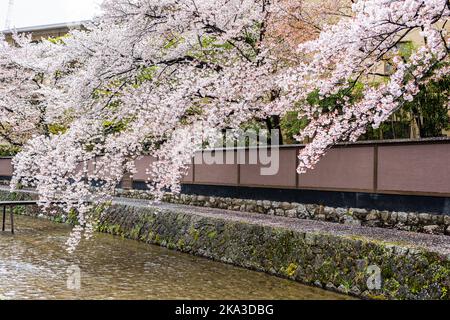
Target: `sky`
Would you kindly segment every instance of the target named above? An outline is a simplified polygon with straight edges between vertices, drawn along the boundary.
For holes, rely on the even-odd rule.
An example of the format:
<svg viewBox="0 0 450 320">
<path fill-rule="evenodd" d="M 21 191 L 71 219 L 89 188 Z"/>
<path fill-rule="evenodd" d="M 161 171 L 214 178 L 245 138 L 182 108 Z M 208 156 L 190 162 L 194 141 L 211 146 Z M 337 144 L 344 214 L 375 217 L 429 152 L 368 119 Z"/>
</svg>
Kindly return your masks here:
<svg viewBox="0 0 450 320">
<path fill-rule="evenodd" d="M 42 25 L 87 20 L 91 18 L 100 11 L 99 6 L 102 0 L 14 0 L 15 4 L 11 18 L 11 27 L 17 28 Z M 5 29 L 5 25 L 8 8 L 8 4 L 9 0 L 0 0 L 0 30 Z"/>
</svg>

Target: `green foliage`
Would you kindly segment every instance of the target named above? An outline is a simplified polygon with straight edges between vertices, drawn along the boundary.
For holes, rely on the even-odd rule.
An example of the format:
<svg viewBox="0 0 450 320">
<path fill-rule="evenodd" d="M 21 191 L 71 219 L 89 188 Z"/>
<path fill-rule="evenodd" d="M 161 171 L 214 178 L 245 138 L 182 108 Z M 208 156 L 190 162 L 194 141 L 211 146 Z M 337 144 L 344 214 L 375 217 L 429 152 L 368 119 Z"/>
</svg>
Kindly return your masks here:
<svg viewBox="0 0 450 320">
<path fill-rule="evenodd" d="M 381 125 L 379 129 L 368 128 L 367 133 L 360 139 L 365 140 L 392 139 L 438 137 L 443 135 L 443 131 L 450 130 L 449 110 L 448 106 L 450 86 L 450 77 L 448 76 L 443 79 L 438 81 L 432 81 L 420 87 L 420 91 L 413 101 L 405 103 L 401 110 L 397 111 L 390 119 Z M 318 107 L 323 112 L 331 112 L 340 109 L 346 100 L 352 104 L 363 98 L 363 93 L 364 87 L 363 83 L 357 82 L 350 80 L 347 87 L 345 87 L 335 94 L 325 97 L 321 96 L 319 90 L 312 91 L 306 100 L 307 104 Z M 307 121 L 303 119 L 298 119 L 298 114 L 294 113 L 288 113 L 282 121 L 282 130 L 285 142 L 290 143 L 296 143 L 294 137 L 307 125 Z M 401 42 L 397 47 L 397 54 L 405 59 L 409 59 L 416 48 L 412 42 Z M 388 60 L 386 71 L 387 74 L 391 73 L 392 64 Z M 389 79 L 386 77 L 376 81 L 383 81 Z M 372 85 L 377 87 L 377 82 L 373 82 Z M 435 67 L 438 68 L 442 67 L 442 64 Z"/>
<path fill-rule="evenodd" d="M 410 112 L 419 118 L 419 125 L 421 138 L 442 136 L 442 130 L 449 130 L 450 126 L 448 110 L 448 106 L 450 86 L 450 76 L 448 76 L 439 81 L 431 81 L 426 85 L 421 87 L 419 93 L 412 102 L 406 103 L 403 109 L 406 111 Z"/>
<path fill-rule="evenodd" d="M 124 84 L 123 79 L 115 79 L 106 84 L 105 86 L 95 89 L 92 94 L 93 98 L 94 99 L 109 98 L 118 97 L 119 95 L 117 91 Z M 109 107 L 113 105 L 113 103 L 117 102 L 116 100 L 112 100 L 108 105 Z"/>
<path fill-rule="evenodd" d="M 200 104 L 195 104 L 189 107 L 186 111 L 183 116 L 180 117 L 180 123 L 184 125 L 185 125 L 189 124 L 193 117 L 199 116 L 203 113 L 203 109 L 201 105 L 202 102 L 198 103 Z M 207 104 L 208 100 L 206 97 L 203 102 L 203 103 Z"/>
<path fill-rule="evenodd" d="M 141 69 L 136 79 L 136 83 L 135 83 L 134 87 L 137 88 L 144 83 L 144 82 L 153 80 L 156 75 L 158 68 L 157 66 L 153 66 L 149 67 L 146 67 Z"/>
<path fill-rule="evenodd" d="M 232 44 L 228 42 L 222 43 L 220 43 L 218 42 L 216 37 L 208 36 L 206 36 L 201 39 L 201 47 L 204 49 L 210 48 L 211 49 L 219 49 L 230 50 L 233 48 Z"/>
<path fill-rule="evenodd" d="M 119 121 L 105 121 L 103 122 L 103 126 L 104 134 L 111 134 L 123 132 L 127 128 L 127 124 L 125 121 L 121 120 Z"/>
<path fill-rule="evenodd" d="M 377 129 L 369 127 L 366 134 L 360 138 L 363 140 L 395 139 L 440 137 L 443 136 L 443 131 L 450 130 L 450 121 L 448 104 L 450 88 L 450 75 L 438 81 L 432 81 L 420 87 L 420 91 L 415 97 L 413 101 L 405 103 L 402 109 L 396 112 L 390 119 L 384 123 Z M 352 83 L 350 80 L 348 88 L 342 89 L 336 94 L 325 97 L 321 97 L 320 92 L 317 90 L 309 94 L 307 101 L 308 104 L 319 107 L 324 112 L 330 112 L 340 108 L 345 100 L 354 103 L 363 97 L 363 91 L 364 87 L 362 83 Z M 294 112 L 289 112 L 282 120 L 281 125 L 285 144 L 296 143 L 294 136 L 299 134 L 303 128 L 304 129 L 308 123 L 306 119 L 298 119 L 298 113 Z M 406 43 L 398 48 L 401 54 L 406 57 L 410 55 L 414 48 L 411 43 Z M 419 131 L 416 136 L 412 136 L 412 125 L 417 126 Z"/>
<path fill-rule="evenodd" d="M 443 136 L 443 131 L 450 129 L 448 102 L 450 85 L 450 77 L 448 76 L 438 81 L 431 81 L 426 84 L 420 86 L 420 90 L 412 102 L 406 102 L 401 109 L 394 114 L 389 121 L 381 125 L 379 129 L 368 128 L 368 133 L 362 138 L 371 140 L 384 139 L 421 138 L 438 137 Z M 413 42 L 402 42 L 397 47 L 399 55 L 405 59 L 409 59 L 416 48 Z M 437 69 L 444 66 L 439 64 L 430 72 L 429 77 Z M 388 63 L 386 72 L 390 73 L 391 64 Z M 420 132 L 413 132 L 418 130 Z"/>
<path fill-rule="evenodd" d="M 78 219 L 78 215 L 75 209 L 71 209 L 69 213 L 68 214 L 67 219 L 67 223 L 71 225 L 77 225 L 79 224 Z"/>
<path fill-rule="evenodd" d="M 324 97 L 320 95 L 320 91 L 318 89 L 310 93 L 307 98 L 307 103 L 312 106 L 317 106 L 325 112 L 329 111 L 333 111 L 339 108 L 344 104 L 346 100 L 350 103 L 353 103 L 362 98 L 364 86 L 363 84 L 359 82 L 349 81 L 348 86 L 340 90 L 335 94 Z"/>
<path fill-rule="evenodd" d="M 66 133 L 68 129 L 66 126 L 59 124 L 50 124 L 52 125 L 48 125 L 48 131 L 50 134 L 57 135 Z"/>
<path fill-rule="evenodd" d="M 110 90 L 102 89 L 96 89 L 95 91 L 94 89 L 93 95 L 94 99 L 99 99 L 103 97 L 106 97 L 111 95 L 111 91 Z"/>
<path fill-rule="evenodd" d="M 61 44 L 65 44 L 64 39 L 69 37 L 69 35 L 63 35 L 63 36 L 48 38 L 47 40 L 52 43 L 55 44 L 59 45 Z"/>
<path fill-rule="evenodd" d="M 308 119 L 304 118 L 299 119 L 299 112 L 288 112 L 281 120 L 281 130 L 282 128 L 283 139 L 286 144 L 294 144 L 299 142 L 294 138 L 308 125 Z"/>
<path fill-rule="evenodd" d="M 231 50 L 235 47 L 229 42 L 218 42 L 217 37 L 211 36 L 202 36 L 199 40 L 199 42 L 189 54 L 191 56 L 199 60 L 211 63 L 219 63 L 221 58 L 221 52 Z"/>
<path fill-rule="evenodd" d="M 427 84 L 420 87 L 420 91 L 415 97 L 413 101 L 405 103 L 402 109 L 398 111 L 392 116 L 390 120 L 382 124 L 379 129 L 368 128 L 368 133 L 362 138 L 367 140 L 390 139 L 400 139 L 411 138 L 411 125 L 415 122 L 419 130 L 418 135 L 422 138 L 439 137 L 443 136 L 443 131 L 450 130 L 450 121 L 448 105 L 450 86 L 450 75 L 438 81 L 431 81 Z"/>
<path fill-rule="evenodd" d="M 0 145 L 0 157 L 9 157 L 17 155 L 21 150 L 21 148 L 17 146 L 7 145 Z"/>
<path fill-rule="evenodd" d="M 307 104 L 312 106 L 316 106 L 324 112 L 331 112 L 337 109 L 339 110 L 346 100 L 347 102 L 353 103 L 362 98 L 364 86 L 361 82 L 349 81 L 348 86 L 342 89 L 335 94 L 325 97 L 321 96 L 319 90 L 315 90 L 309 94 L 306 100 Z M 280 123 L 284 144 L 294 144 L 299 142 L 294 137 L 300 133 L 308 124 L 308 120 L 305 118 L 299 118 L 299 112 L 293 111 L 287 113 L 281 120 L 281 125 Z"/>
<path fill-rule="evenodd" d="M 172 37 L 164 47 L 164 49 L 168 50 L 171 49 L 175 48 L 180 44 L 184 42 L 184 38 Z"/>
<path fill-rule="evenodd" d="M 13 209 L 13 213 L 16 215 L 25 215 L 26 211 L 26 210 L 25 206 L 15 206 Z"/>
<path fill-rule="evenodd" d="M 294 263 L 292 263 L 286 268 L 284 273 L 289 277 L 293 277 L 297 271 L 299 266 L 296 264 Z"/>
<path fill-rule="evenodd" d="M 398 51 L 398 54 L 402 57 L 407 58 L 409 59 L 412 55 L 413 54 L 416 47 L 413 41 L 406 41 L 405 42 L 401 42 L 397 47 Z"/>
<path fill-rule="evenodd" d="M 255 30 L 252 31 L 254 32 L 246 32 L 244 41 L 253 48 L 256 47 L 257 44 L 259 40 L 259 33 L 261 29 L 261 25 L 259 23 L 256 27 L 255 25 Z"/>
<path fill-rule="evenodd" d="M 403 111 L 398 111 L 394 116 L 393 115 L 389 121 L 382 123 L 378 129 L 375 129 L 371 126 L 369 126 L 366 133 L 359 140 L 378 140 L 401 139 L 406 139 L 410 138 L 411 132 L 410 127 L 410 123 L 406 118 Z"/>
</svg>

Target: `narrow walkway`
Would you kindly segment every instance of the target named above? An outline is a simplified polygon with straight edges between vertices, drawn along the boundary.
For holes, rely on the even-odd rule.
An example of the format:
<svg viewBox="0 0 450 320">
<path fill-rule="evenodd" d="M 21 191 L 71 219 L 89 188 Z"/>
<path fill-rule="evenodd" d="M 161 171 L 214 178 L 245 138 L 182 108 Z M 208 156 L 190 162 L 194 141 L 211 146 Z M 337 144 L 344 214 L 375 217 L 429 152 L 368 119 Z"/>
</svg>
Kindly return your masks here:
<svg viewBox="0 0 450 320">
<path fill-rule="evenodd" d="M 155 204 L 147 200 L 143 200 L 124 198 L 114 198 L 114 204 L 141 207 L 147 207 L 151 206 L 160 209 L 162 212 L 166 211 L 175 211 L 181 213 L 214 218 L 232 221 L 237 221 L 265 226 L 282 228 L 295 231 L 309 233 L 317 233 L 353 237 L 358 237 L 399 245 L 410 247 L 418 247 L 434 252 L 450 256 L 450 236 L 437 235 L 433 235 L 382 228 L 354 226 L 338 224 L 337 223 L 298 219 L 266 215 L 254 213 L 249 213 L 218 209 L 163 203 L 159 204 Z M 9 188 L 0 186 L 0 190 L 9 192 Z M 36 195 L 36 191 L 24 190 L 24 192 Z"/>
<path fill-rule="evenodd" d="M 151 204 L 152 201 L 120 198 L 115 198 L 114 203 L 115 204 L 139 207 L 146 207 L 151 206 L 159 209 L 163 212 L 166 210 L 179 212 L 181 213 L 227 220 L 232 221 L 237 221 L 273 227 L 277 227 L 300 232 L 328 234 L 352 237 L 358 237 L 410 247 L 420 247 L 430 251 L 446 255 L 450 255 L 450 236 L 433 235 L 382 228 L 354 226 L 344 225 L 335 223 L 273 216 L 254 213 L 249 213 L 209 208 L 164 203 L 160 204 Z"/>
</svg>

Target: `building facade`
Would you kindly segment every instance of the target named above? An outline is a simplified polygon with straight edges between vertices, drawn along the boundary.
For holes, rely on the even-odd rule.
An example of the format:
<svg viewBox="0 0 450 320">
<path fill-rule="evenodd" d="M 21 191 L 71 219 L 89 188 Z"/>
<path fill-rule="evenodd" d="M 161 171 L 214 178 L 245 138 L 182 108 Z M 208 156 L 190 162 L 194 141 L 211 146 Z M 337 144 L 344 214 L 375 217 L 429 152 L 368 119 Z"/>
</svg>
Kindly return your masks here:
<svg viewBox="0 0 450 320">
<path fill-rule="evenodd" d="M 19 28 L 13 30 L 9 30 L 3 31 L 6 39 L 9 43 L 13 43 L 12 35 L 15 31 L 19 34 L 31 34 L 33 41 L 39 41 L 43 39 L 60 37 L 66 35 L 70 30 L 75 29 L 83 29 L 84 24 L 88 23 L 88 21 L 80 21 L 82 22 L 63 23 L 38 26 Z"/>
</svg>

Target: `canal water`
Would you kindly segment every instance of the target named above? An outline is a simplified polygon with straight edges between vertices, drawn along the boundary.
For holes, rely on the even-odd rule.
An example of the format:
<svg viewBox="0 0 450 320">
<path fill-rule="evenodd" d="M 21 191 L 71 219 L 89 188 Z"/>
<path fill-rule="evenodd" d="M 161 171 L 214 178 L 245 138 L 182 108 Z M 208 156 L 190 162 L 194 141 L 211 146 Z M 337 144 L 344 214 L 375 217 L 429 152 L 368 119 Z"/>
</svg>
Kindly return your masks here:
<svg viewBox="0 0 450 320">
<path fill-rule="evenodd" d="M 181 253 L 167 250 L 163 248 L 104 234 L 95 234 L 93 239 L 83 241 L 75 254 L 69 255 L 65 250 L 65 242 L 70 232 L 70 227 L 40 219 L 20 216 L 16 218 L 17 231 L 15 235 L 0 231 L 0 300 L 5 299 L 346 299 L 347 297 L 299 284 L 295 282 Z"/>
</svg>

